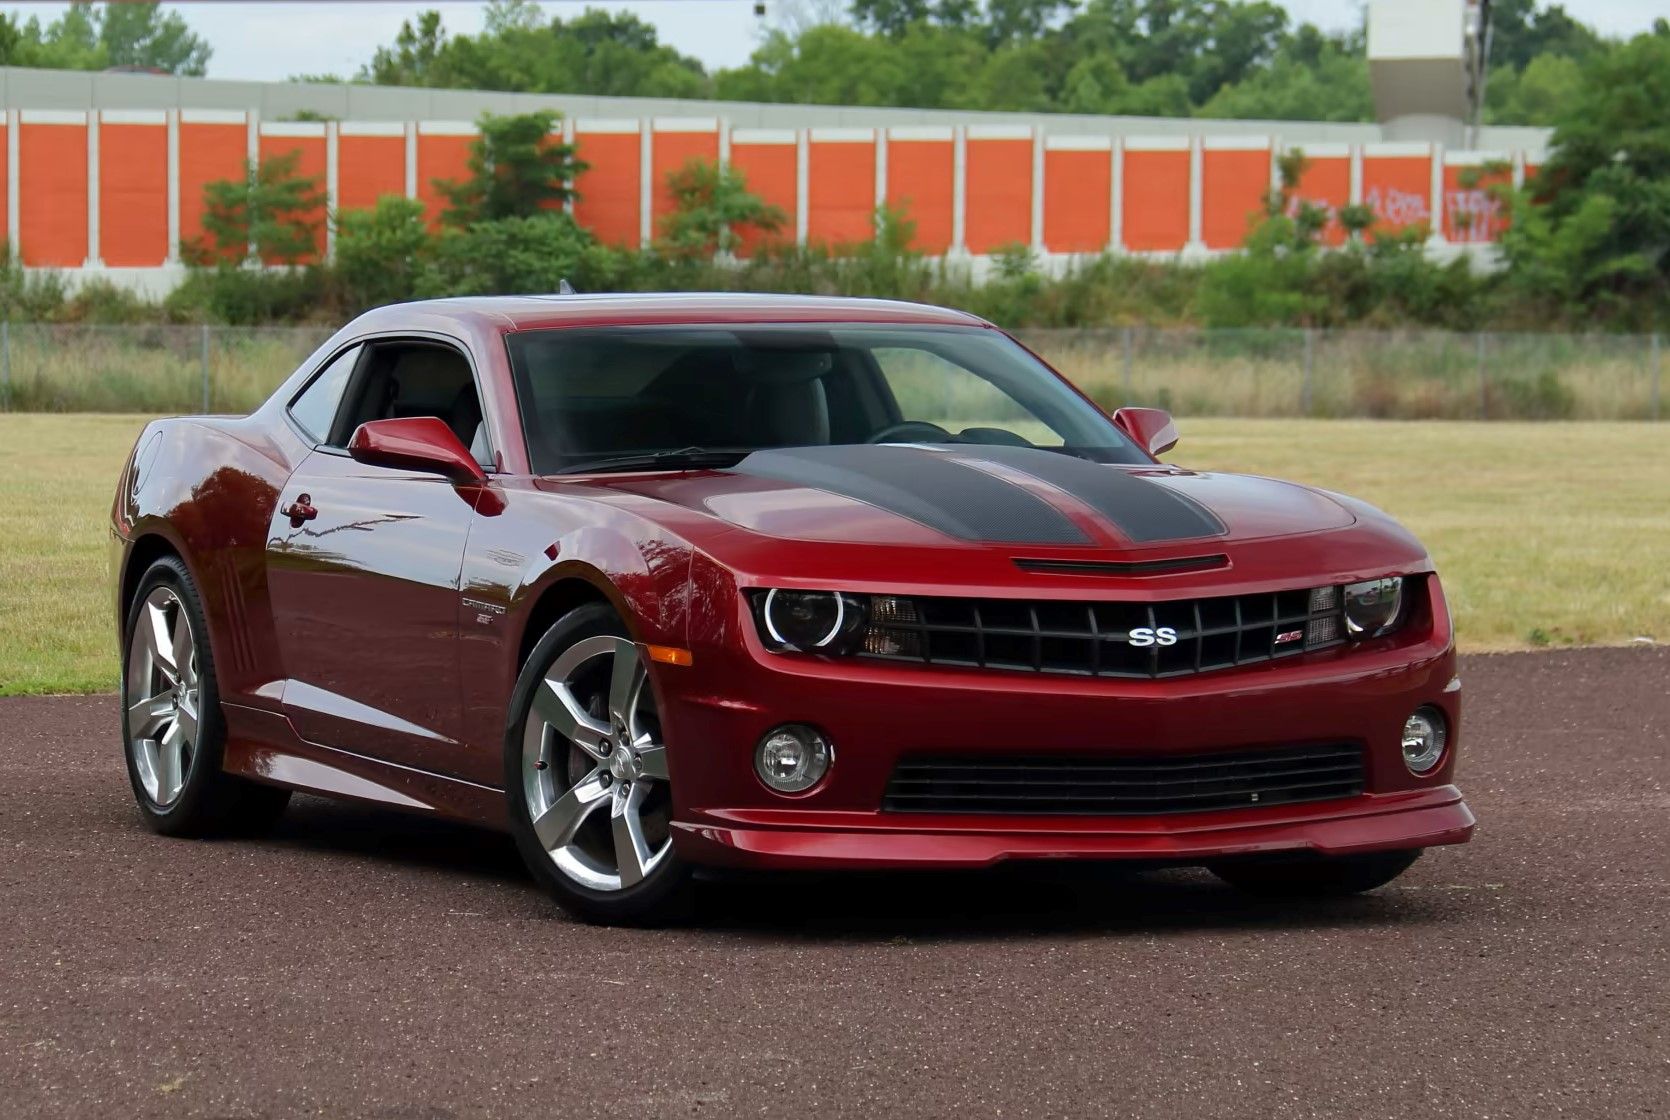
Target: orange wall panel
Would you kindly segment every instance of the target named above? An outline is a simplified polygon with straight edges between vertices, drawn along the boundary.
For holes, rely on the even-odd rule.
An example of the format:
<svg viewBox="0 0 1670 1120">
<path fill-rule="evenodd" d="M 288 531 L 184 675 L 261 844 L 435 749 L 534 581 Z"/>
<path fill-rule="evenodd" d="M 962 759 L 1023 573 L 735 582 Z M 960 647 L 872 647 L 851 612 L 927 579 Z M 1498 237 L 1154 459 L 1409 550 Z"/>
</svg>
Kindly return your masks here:
<svg viewBox="0 0 1670 1120">
<path fill-rule="evenodd" d="M 1124 154 L 1122 211 L 1123 236 L 1126 248 L 1133 251 L 1177 252 L 1185 248 L 1189 235 L 1190 153 L 1185 150 L 1127 150 Z"/>
<path fill-rule="evenodd" d="M 339 135 L 338 140 L 338 179 L 337 208 L 341 210 L 368 209 L 374 206 L 379 198 L 388 195 L 405 196 L 405 136 Z"/>
<path fill-rule="evenodd" d="M 88 244 L 87 216 L 88 202 L 87 127 L 83 124 L 24 123 L 20 124 L 19 163 L 20 256 L 25 266 L 80 267 L 87 260 Z"/>
<path fill-rule="evenodd" d="M 889 139 L 886 194 L 889 205 L 903 210 L 907 220 L 915 224 L 914 248 L 928 254 L 943 254 L 951 247 L 953 232 L 955 150 L 952 140 L 905 140 Z"/>
<path fill-rule="evenodd" d="M 635 248 L 640 242 L 641 144 L 639 133 L 597 133 L 579 133 L 576 138 L 579 159 L 590 165 L 578 178 L 576 188 L 579 196 L 574 208 L 575 219 L 605 243 Z"/>
<path fill-rule="evenodd" d="M 425 134 L 420 131 L 417 140 L 417 197 L 423 203 L 426 216 L 431 226 L 438 225 L 440 216 L 449 203 L 436 185 L 437 181 L 458 182 L 468 178 L 470 153 L 475 137 L 470 135 Z"/>
<path fill-rule="evenodd" d="M 1202 152 L 1202 241 L 1210 249 L 1232 249 L 1242 246 L 1251 228 L 1251 223 L 1262 210 L 1271 183 L 1271 154 L 1269 150 L 1215 150 L 1208 148 Z"/>
<path fill-rule="evenodd" d="M 1032 140 L 968 139 L 966 146 L 965 241 L 969 253 L 982 254 L 1015 244 L 1027 245 L 1031 242 Z"/>
<path fill-rule="evenodd" d="M 1444 168 L 1443 215 L 1443 234 L 1448 241 L 1459 243 L 1486 243 L 1496 241 L 1507 224 L 1506 208 L 1490 191 L 1491 186 L 1512 183 L 1512 170 L 1488 171 L 1482 166 L 1455 165 Z M 1463 185 L 1464 178 L 1472 182 L 1472 186 Z"/>
<path fill-rule="evenodd" d="M 719 133 L 714 132 L 657 132 L 652 135 L 652 209 L 653 231 L 658 237 L 661 231 L 661 219 L 675 208 L 673 196 L 668 184 L 668 177 L 693 159 L 716 164 L 719 157 Z"/>
<path fill-rule="evenodd" d="M 814 141 L 809 142 L 808 241 L 834 246 L 866 242 L 874 237 L 874 214 L 876 202 L 875 145 L 873 141 Z"/>
<path fill-rule="evenodd" d="M 293 172 L 299 177 L 316 180 L 317 191 L 322 195 L 325 187 L 326 165 L 326 139 L 322 136 L 301 136 L 261 135 L 258 140 L 258 157 L 264 163 L 292 152 L 300 153 Z M 326 241 L 324 208 L 322 204 L 306 218 L 316 223 L 314 235 L 315 251 L 310 256 L 302 257 L 303 261 L 323 256 Z"/>
<path fill-rule="evenodd" d="M 1431 156 L 1365 156 L 1363 160 L 1362 200 L 1375 213 L 1377 229 L 1398 230 L 1418 225 L 1430 226 Z"/>
<path fill-rule="evenodd" d="M 179 127 L 179 180 L 180 236 L 182 243 L 191 243 L 203 235 L 204 189 L 209 182 L 243 179 L 247 160 L 248 132 L 245 124 L 199 123 L 182 121 Z"/>
<path fill-rule="evenodd" d="M 764 234 L 752 229 L 742 231 L 737 251 L 739 256 L 748 256 L 762 244 L 792 241 L 796 224 L 797 166 L 797 147 L 791 143 L 738 144 L 733 140 L 731 155 L 731 166 L 741 174 L 749 191 L 782 212 L 783 224 L 775 234 Z"/>
<path fill-rule="evenodd" d="M 1047 250 L 1056 253 L 1096 253 L 1106 249 L 1110 240 L 1111 156 L 1108 150 L 1083 150 L 1061 149 L 1045 151 L 1044 202 L 1044 242 Z"/>
<path fill-rule="evenodd" d="M 167 128 L 162 124 L 105 123 L 101 124 L 99 143 L 100 183 L 99 215 L 100 237 L 99 255 L 104 264 L 114 267 L 153 267 L 163 264 L 168 255 Z"/>
<path fill-rule="evenodd" d="M 1321 235 L 1325 244 L 1338 246 L 1345 241 L 1345 231 L 1338 220 L 1339 210 L 1350 203 L 1350 156 L 1310 157 L 1295 190 L 1289 200 L 1288 210 L 1290 215 L 1296 214 L 1301 203 L 1307 203 L 1325 209 L 1329 219 Z"/>
</svg>

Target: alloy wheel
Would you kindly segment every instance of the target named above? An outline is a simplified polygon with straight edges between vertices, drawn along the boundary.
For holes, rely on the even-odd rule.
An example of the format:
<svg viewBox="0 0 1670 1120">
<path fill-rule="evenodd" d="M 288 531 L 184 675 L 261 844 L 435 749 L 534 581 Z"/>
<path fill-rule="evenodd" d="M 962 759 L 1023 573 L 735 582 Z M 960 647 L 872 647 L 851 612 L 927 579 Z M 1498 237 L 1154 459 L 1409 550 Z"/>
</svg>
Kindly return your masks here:
<svg viewBox="0 0 1670 1120">
<path fill-rule="evenodd" d="M 631 640 L 602 634 L 576 642 L 554 660 L 535 689 L 523 737 L 523 790 L 536 839 L 560 872 L 576 884 L 597 891 L 620 891 L 647 879 L 670 854 L 670 801 L 665 747 L 643 659 Z"/>
<path fill-rule="evenodd" d="M 146 597 L 130 636 L 124 699 L 127 710 L 128 748 L 145 795 L 161 809 L 177 801 L 189 776 L 198 745 L 201 704 L 201 686 L 196 646 L 189 617 L 179 596 L 168 586 L 157 586 Z"/>
</svg>

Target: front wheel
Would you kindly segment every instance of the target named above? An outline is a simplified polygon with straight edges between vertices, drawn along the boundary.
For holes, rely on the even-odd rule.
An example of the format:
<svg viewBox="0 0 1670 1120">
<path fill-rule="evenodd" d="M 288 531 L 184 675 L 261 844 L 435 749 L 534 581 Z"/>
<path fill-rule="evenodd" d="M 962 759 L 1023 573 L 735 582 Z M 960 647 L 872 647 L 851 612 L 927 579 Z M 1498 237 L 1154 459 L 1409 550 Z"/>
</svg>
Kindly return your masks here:
<svg viewBox="0 0 1670 1120">
<path fill-rule="evenodd" d="M 1389 883 L 1409 868 L 1422 854 L 1421 848 L 1341 856 L 1262 857 L 1209 864 L 1208 870 L 1230 885 L 1247 892 L 1264 896 L 1290 898 L 1317 898 L 1338 897 L 1369 891 Z"/>
<path fill-rule="evenodd" d="M 689 902 L 692 874 L 671 848 L 672 804 L 664 739 L 644 660 L 619 618 L 605 605 L 595 603 L 570 612 L 546 633 L 531 653 L 513 694 L 505 747 L 506 790 L 512 833 L 533 876 L 566 910 L 586 920 L 604 924 L 658 924 L 683 916 Z"/>
</svg>

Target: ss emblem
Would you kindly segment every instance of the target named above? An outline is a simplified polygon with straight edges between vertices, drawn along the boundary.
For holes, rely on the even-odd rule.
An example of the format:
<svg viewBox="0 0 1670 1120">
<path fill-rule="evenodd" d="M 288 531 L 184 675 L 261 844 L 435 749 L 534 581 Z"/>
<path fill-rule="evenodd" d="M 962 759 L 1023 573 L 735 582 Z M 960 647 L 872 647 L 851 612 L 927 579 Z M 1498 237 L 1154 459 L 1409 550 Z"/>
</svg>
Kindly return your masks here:
<svg viewBox="0 0 1670 1120">
<path fill-rule="evenodd" d="M 1175 645 L 1178 639 L 1176 629 L 1169 627 L 1160 627 L 1156 628 L 1140 627 L 1130 631 L 1128 640 L 1129 644 L 1136 647 L 1167 646 Z"/>
</svg>

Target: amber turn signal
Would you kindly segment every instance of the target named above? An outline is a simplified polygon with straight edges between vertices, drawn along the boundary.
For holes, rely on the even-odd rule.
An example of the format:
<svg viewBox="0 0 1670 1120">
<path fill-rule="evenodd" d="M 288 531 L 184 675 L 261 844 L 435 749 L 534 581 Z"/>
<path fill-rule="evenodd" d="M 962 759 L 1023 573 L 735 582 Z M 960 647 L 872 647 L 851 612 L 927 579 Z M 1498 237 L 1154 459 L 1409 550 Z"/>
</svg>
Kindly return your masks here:
<svg viewBox="0 0 1670 1120">
<path fill-rule="evenodd" d="M 676 647 L 649 644 L 645 646 L 650 661 L 679 666 L 689 666 L 694 662 L 691 651 Z"/>
</svg>

